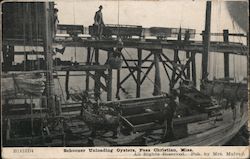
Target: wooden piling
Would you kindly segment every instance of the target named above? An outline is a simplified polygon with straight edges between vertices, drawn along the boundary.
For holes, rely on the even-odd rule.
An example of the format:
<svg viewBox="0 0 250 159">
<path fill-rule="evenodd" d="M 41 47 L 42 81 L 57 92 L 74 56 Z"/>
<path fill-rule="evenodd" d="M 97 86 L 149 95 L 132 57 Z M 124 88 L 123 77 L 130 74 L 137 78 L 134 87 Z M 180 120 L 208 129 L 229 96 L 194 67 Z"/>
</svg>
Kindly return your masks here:
<svg viewBox="0 0 250 159">
<path fill-rule="evenodd" d="M 187 75 L 187 79 L 190 80 L 190 71 L 191 73 L 190 68 L 190 64 L 188 64 L 186 69 L 187 69 L 186 73 Z M 190 52 L 188 50 L 186 53 L 186 58 L 189 59 L 190 57 Z"/>
<path fill-rule="evenodd" d="M 161 85 L 160 70 L 159 66 L 160 60 L 160 55 L 162 52 L 162 50 L 152 50 L 153 55 L 154 53 L 154 57 L 155 73 L 154 88 L 153 94 L 154 96 L 162 94 L 161 93 Z"/>
<path fill-rule="evenodd" d="M 212 3 L 211 1 L 207 1 L 206 6 L 206 16 L 205 27 L 205 31 L 203 31 L 203 46 L 202 63 L 202 79 L 206 79 L 208 75 L 208 56 L 210 45 L 210 36 L 211 20 L 211 3 Z"/>
<path fill-rule="evenodd" d="M 195 52 L 191 52 L 192 64 L 192 80 L 195 87 L 196 87 L 196 82 L 197 84 L 196 79 L 196 61 L 195 57 L 196 53 Z"/>
<path fill-rule="evenodd" d="M 108 68 L 108 75 L 106 80 L 107 94 L 107 101 L 111 101 L 112 99 L 112 68 Z M 108 52 L 108 59 L 110 59 L 110 57 L 112 54 L 112 52 Z"/>
<path fill-rule="evenodd" d="M 224 76 L 225 78 L 229 78 L 230 77 L 229 70 L 229 54 L 228 53 L 224 53 Z M 223 39 L 225 43 L 228 43 L 229 41 L 229 36 L 228 38 L 229 31 L 227 30 L 223 30 Z"/>
<path fill-rule="evenodd" d="M 95 73 L 94 77 L 95 76 L 94 80 L 95 79 L 94 85 L 94 89 L 95 97 L 96 100 L 100 98 L 100 74 L 96 69 Z M 95 65 L 99 65 L 99 49 L 95 48 Z"/>
<path fill-rule="evenodd" d="M 86 64 L 89 65 L 90 65 L 91 49 L 90 47 L 87 47 L 87 59 Z M 85 85 L 86 89 L 85 87 L 86 91 L 89 91 L 89 71 L 86 71 L 86 87 Z"/>
<path fill-rule="evenodd" d="M 120 85 L 120 69 L 117 69 L 117 77 L 116 88 L 117 86 L 116 90 L 117 89 L 116 93 L 116 97 L 119 101 L 120 97 L 119 95 Z"/>
<path fill-rule="evenodd" d="M 65 85 L 66 99 L 68 100 L 70 98 L 69 95 L 69 78 L 70 72 L 68 71 L 66 71 L 65 81 Z"/>
<path fill-rule="evenodd" d="M 139 98 L 141 94 L 140 95 L 141 89 L 141 72 L 142 58 L 142 49 L 138 49 L 138 60 L 137 75 L 137 80 L 136 85 L 137 83 L 136 92 L 136 97 Z"/>
</svg>

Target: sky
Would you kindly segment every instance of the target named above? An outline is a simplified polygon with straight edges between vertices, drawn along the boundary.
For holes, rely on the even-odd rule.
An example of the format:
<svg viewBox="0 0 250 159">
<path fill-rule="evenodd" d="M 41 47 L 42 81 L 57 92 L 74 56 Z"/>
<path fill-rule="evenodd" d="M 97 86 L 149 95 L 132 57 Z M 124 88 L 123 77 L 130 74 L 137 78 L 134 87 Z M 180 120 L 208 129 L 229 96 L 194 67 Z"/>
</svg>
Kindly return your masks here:
<svg viewBox="0 0 250 159">
<path fill-rule="evenodd" d="M 61 24 L 77 24 L 81 25 L 88 26 L 93 24 L 94 14 L 98 9 L 99 5 L 103 5 L 103 15 L 105 24 L 116 24 L 137 25 L 141 25 L 144 27 L 179 27 L 196 29 L 198 33 L 204 30 L 206 1 L 202 0 L 103 0 L 59 0 L 54 2 L 56 2 L 56 6 L 59 10 L 58 16 Z M 230 32 L 243 32 L 239 27 L 235 28 L 233 25 L 233 21 L 229 14 L 224 1 L 220 0 L 212 0 L 212 17 L 211 32 L 222 32 L 223 29 L 229 29 Z"/>
</svg>

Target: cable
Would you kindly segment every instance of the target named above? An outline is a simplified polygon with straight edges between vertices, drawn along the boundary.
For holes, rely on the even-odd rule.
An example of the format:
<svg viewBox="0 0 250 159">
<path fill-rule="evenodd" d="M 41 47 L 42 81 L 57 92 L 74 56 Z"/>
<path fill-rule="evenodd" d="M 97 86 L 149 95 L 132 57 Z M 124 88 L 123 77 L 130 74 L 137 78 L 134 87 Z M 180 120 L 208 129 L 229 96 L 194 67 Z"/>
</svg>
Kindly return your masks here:
<svg viewBox="0 0 250 159">
<path fill-rule="evenodd" d="M 73 18 L 74 16 L 73 22 L 74 20 L 74 26 L 75 24 L 75 20 L 76 22 L 75 17 L 75 0 L 73 2 Z M 74 52 L 75 64 L 76 62 L 76 44 L 74 47 Z"/>
</svg>

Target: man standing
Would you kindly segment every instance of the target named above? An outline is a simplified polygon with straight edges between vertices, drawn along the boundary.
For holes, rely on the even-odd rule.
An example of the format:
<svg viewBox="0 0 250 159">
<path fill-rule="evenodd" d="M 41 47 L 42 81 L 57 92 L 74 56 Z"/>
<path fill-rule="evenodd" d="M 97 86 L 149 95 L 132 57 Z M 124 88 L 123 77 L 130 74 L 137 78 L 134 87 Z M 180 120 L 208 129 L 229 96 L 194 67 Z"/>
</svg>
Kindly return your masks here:
<svg viewBox="0 0 250 159">
<path fill-rule="evenodd" d="M 54 8 L 54 18 L 53 16 L 54 24 L 54 38 L 56 34 L 57 33 L 57 29 L 59 21 L 58 16 L 58 9 L 56 8 Z"/>
<path fill-rule="evenodd" d="M 173 120 L 176 110 L 177 104 L 175 100 L 177 99 L 176 94 L 177 93 L 174 93 L 170 94 L 170 100 L 168 104 L 166 106 L 164 112 L 166 125 L 165 126 L 164 134 L 163 138 L 163 142 L 167 142 L 172 140 L 174 139 L 173 126 Z"/>
<path fill-rule="evenodd" d="M 105 26 L 103 20 L 102 12 L 102 8 L 103 8 L 101 4 L 99 7 L 99 10 L 95 13 L 94 22 L 94 27 L 97 28 L 97 33 L 100 40 L 102 37 L 103 27 Z"/>
</svg>

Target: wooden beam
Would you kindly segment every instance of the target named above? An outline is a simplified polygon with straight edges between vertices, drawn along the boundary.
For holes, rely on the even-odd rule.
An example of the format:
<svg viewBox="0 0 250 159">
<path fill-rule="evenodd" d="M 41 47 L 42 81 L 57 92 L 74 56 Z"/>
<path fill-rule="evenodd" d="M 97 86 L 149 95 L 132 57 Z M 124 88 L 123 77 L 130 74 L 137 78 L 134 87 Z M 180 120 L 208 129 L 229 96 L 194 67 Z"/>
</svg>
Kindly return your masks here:
<svg viewBox="0 0 250 159">
<path fill-rule="evenodd" d="M 108 65 L 76 65 L 74 66 L 55 66 L 54 69 L 56 71 L 99 71 L 97 70 L 101 71 L 104 71 L 110 68 L 110 66 Z"/>
<path fill-rule="evenodd" d="M 89 72 L 90 77 L 96 81 L 98 81 L 96 80 L 100 77 L 100 73 L 98 72 L 99 73 L 95 73 L 94 75 L 90 73 Z M 107 88 L 101 81 L 99 82 L 97 87 L 100 89 L 101 88 L 105 91 L 107 92 Z M 97 93 L 96 95 L 101 92 L 94 92 Z M 98 75 L 99 75 L 99 76 L 98 77 Z"/>
<path fill-rule="evenodd" d="M 173 64 L 172 76 L 170 82 L 170 92 L 172 90 L 175 84 L 175 77 L 177 73 L 176 72 L 176 68 Z M 174 58 L 172 63 L 177 64 L 178 58 L 178 50 L 176 50 L 178 49 L 174 50 Z"/>
<path fill-rule="evenodd" d="M 148 60 L 146 59 L 149 59 L 151 57 L 152 53 L 148 54 L 142 61 L 142 64 Z M 127 75 L 120 83 L 121 86 L 132 74 L 131 73 Z M 134 73 L 136 70 L 137 69 L 133 69 L 132 72 Z M 142 81 L 144 80 L 140 80 Z M 143 82 L 141 82 L 141 83 L 142 83 Z"/>
<path fill-rule="evenodd" d="M 124 40 L 124 47 L 129 48 L 137 48 L 146 50 L 159 49 L 178 49 L 182 51 L 193 51 L 198 53 L 202 53 L 204 50 L 203 45 L 201 41 L 190 41 L 191 43 L 187 45 L 182 45 L 182 47 L 180 47 L 180 45 L 173 41 L 167 40 L 169 41 L 161 41 L 157 43 L 153 42 L 143 41 L 129 41 Z M 224 53 L 242 55 L 246 56 L 248 53 L 248 48 L 247 46 L 242 44 L 242 43 L 231 42 L 230 44 L 226 44 L 223 42 L 215 41 L 210 43 L 210 51 L 213 52 Z M 86 39 L 82 39 L 82 41 L 81 42 L 65 40 L 60 41 L 56 41 L 55 43 L 68 47 L 88 47 L 103 48 L 101 49 L 107 48 L 116 47 L 118 43 L 114 40 L 105 40 L 99 41 Z M 3 44 L 4 45 L 8 45 L 23 46 L 25 42 L 21 39 L 4 39 Z M 28 46 L 33 46 L 34 44 L 35 43 L 26 42 L 25 45 Z M 36 43 L 37 46 L 41 46 L 44 44 L 41 42 Z"/>
<path fill-rule="evenodd" d="M 141 83 L 142 84 L 151 70 L 153 68 L 154 64 L 153 62 L 152 62 L 148 69 L 141 80 L 140 84 Z"/>
<path fill-rule="evenodd" d="M 135 70 L 134 72 L 130 67 L 123 54 L 121 54 L 122 57 L 127 67 L 135 82 L 136 82 L 136 78 L 134 74 Z"/>
<path fill-rule="evenodd" d="M 189 59 L 182 70 L 180 70 L 180 72 L 176 78 L 175 78 L 173 82 L 174 86 L 176 83 L 181 77 L 182 75 L 186 76 L 185 75 L 184 71 L 186 70 L 188 65 L 190 65 L 191 59 Z M 186 77 L 185 76 L 185 78 L 186 78 Z"/>
<path fill-rule="evenodd" d="M 162 64 L 164 68 L 164 69 L 169 81 L 171 80 L 170 77 L 170 76 L 167 70 L 165 63 L 160 55 L 160 62 L 162 62 Z"/>
</svg>

